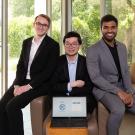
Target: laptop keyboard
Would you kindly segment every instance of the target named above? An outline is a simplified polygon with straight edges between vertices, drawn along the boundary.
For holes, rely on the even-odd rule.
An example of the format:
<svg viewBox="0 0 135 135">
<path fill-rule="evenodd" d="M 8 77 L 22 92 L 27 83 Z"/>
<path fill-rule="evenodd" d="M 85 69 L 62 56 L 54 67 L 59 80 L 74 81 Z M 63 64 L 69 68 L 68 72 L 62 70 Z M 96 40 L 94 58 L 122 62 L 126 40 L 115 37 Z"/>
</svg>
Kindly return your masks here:
<svg viewBox="0 0 135 135">
<path fill-rule="evenodd" d="M 88 126 L 87 123 L 88 123 L 86 118 L 74 118 L 68 117 L 70 118 L 53 118 L 51 122 L 51 127 L 87 127 Z"/>
</svg>

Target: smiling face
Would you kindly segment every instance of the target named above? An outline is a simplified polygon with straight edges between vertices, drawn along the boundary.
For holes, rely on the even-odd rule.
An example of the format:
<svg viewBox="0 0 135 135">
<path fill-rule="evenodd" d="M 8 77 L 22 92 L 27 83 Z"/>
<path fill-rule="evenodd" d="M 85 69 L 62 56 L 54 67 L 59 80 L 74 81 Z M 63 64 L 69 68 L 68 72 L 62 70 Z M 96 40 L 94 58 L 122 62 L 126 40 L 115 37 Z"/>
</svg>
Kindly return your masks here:
<svg viewBox="0 0 135 135">
<path fill-rule="evenodd" d="M 117 34 L 117 28 L 118 30 L 117 25 L 115 21 L 109 21 L 107 22 L 103 22 L 101 29 L 102 34 L 104 39 L 109 42 L 112 42 L 115 38 Z"/>
<path fill-rule="evenodd" d="M 65 41 L 64 46 L 66 55 L 70 56 L 74 56 L 78 53 L 80 46 L 79 41 L 78 43 L 78 38 L 76 37 L 69 37 L 71 38 L 66 38 Z"/>
<path fill-rule="evenodd" d="M 46 34 L 49 28 L 49 23 L 47 19 L 41 16 L 38 16 L 35 21 L 33 25 L 35 29 L 36 35 L 40 37 L 41 37 Z"/>
</svg>

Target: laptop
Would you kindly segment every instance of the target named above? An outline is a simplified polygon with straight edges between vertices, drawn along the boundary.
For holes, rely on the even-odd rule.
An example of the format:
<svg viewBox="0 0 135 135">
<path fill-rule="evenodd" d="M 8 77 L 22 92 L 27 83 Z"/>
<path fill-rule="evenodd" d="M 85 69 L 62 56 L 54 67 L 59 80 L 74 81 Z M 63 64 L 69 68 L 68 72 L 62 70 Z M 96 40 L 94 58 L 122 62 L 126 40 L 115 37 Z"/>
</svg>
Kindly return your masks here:
<svg viewBox="0 0 135 135">
<path fill-rule="evenodd" d="M 53 97 L 52 106 L 52 114 L 51 123 L 51 127 L 78 127 L 78 128 L 82 127 L 86 127 L 88 126 L 87 117 L 87 108 L 86 97 Z"/>
</svg>

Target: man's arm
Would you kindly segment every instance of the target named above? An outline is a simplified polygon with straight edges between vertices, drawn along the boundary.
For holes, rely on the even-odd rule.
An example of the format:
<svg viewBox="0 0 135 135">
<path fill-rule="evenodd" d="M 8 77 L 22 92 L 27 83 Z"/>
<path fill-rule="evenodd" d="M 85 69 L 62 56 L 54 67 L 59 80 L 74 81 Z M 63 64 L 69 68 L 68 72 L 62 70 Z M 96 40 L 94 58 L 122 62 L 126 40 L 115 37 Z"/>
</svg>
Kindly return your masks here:
<svg viewBox="0 0 135 135">
<path fill-rule="evenodd" d="M 25 54 L 25 49 L 27 42 L 26 44 L 26 40 L 24 40 L 22 45 L 22 49 L 21 52 L 17 66 L 16 75 L 16 77 L 13 83 L 15 85 L 21 85 L 22 82 L 25 78 L 26 71 L 25 66 L 24 56 Z"/>
<path fill-rule="evenodd" d="M 52 48 L 50 52 L 48 53 L 50 53 L 47 59 L 49 60 L 47 61 L 48 63 L 44 70 L 42 71 L 44 72 L 41 72 L 34 78 L 29 82 L 31 83 L 29 83 L 32 88 L 38 87 L 39 86 L 44 82 L 50 80 L 55 70 L 57 62 L 59 55 L 59 46 L 57 43 L 54 48 Z"/>
<path fill-rule="evenodd" d="M 131 77 L 129 71 L 128 64 L 127 51 L 126 47 L 127 46 L 123 45 L 124 49 L 123 47 L 123 52 L 125 55 L 125 66 L 120 68 L 124 68 L 123 79 L 122 77 L 124 85 L 124 86 L 127 92 L 133 94 L 135 93 L 135 91 L 133 87 L 132 86 L 131 81 Z"/>
<path fill-rule="evenodd" d="M 95 50 L 93 48 L 89 48 L 87 52 L 86 59 L 88 72 L 91 79 L 95 86 L 104 91 L 110 92 L 116 94 L 117 94 L 119 90 L 120 89 L 112 84 L 107 80 L 100 74 L 99 61 L 99 57 Z"/>
</svg>

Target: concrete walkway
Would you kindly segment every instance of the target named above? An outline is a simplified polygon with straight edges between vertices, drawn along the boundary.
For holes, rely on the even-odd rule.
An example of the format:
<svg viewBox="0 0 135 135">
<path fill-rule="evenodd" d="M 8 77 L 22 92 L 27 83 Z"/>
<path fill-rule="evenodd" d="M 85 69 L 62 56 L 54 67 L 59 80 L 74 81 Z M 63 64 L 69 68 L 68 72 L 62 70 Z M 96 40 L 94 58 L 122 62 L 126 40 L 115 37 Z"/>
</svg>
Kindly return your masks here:
<svg viewBox="0 0 135 135">
<path fill-rule="evenodd" d="M 25 135 L 32 135 L 31 124 L 30 111 L 30 105 L 26 106 L 23 110 L 22 108 L 23 113 L 24 127 L 24 131 Z"/>
</svg>

